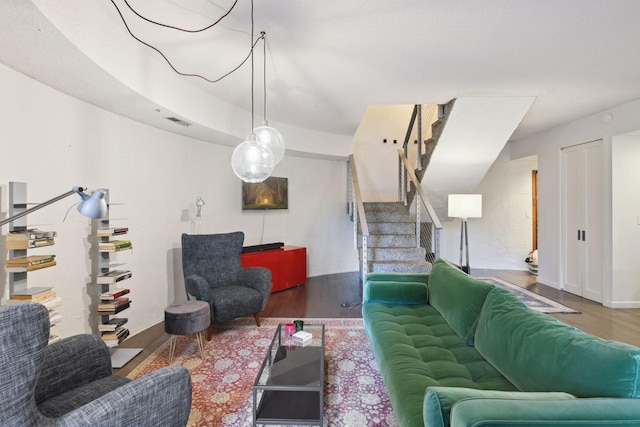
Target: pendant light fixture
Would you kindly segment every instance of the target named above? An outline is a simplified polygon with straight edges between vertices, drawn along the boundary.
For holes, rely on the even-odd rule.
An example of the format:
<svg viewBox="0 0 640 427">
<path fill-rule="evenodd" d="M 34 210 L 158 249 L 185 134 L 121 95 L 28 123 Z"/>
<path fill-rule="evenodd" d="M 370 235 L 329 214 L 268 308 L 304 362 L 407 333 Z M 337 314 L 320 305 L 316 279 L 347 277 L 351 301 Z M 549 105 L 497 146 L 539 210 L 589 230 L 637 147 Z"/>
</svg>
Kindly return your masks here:
<svg viewBox="0 0 640 427">
<path fill-rule="evenodd" d="M 285 145 L 284 140 L 280 132 L 276 129 L 268 125 L 267 116 L 267 109 L 266 70 L 266 36 L 265 32 L 261 32 L 261 36 L 263 44 L 263 125 L 253 129 L 253 132 L 256 136 L 258 143 L 267 147 L 272 151 L 274 159 L 274 164 L 278 164 L 284 156 L 285 150 Z"/>
<path fill-rule="evenodd" d="M 255 183 L 262 182 L 270 176 L 276 164 L 271 148 L 267 145 L 259 143 L 255 132 L 253 130 L 248 136 L 245 141 L 238 145 L 234 150 L 231 161 L 232 168 L 235 174 L 242 180 L 249 183 Z M 255 44 L 253 40 L 253 2 L 252 0 L 251 17 L 252 15 L 251 40 L 251 120 L 252 130 L 254 127 L 254 55 L 253 55 Z M 260 38 L 264 39 L 264 32 L 262 32 Z"/>
</svg>

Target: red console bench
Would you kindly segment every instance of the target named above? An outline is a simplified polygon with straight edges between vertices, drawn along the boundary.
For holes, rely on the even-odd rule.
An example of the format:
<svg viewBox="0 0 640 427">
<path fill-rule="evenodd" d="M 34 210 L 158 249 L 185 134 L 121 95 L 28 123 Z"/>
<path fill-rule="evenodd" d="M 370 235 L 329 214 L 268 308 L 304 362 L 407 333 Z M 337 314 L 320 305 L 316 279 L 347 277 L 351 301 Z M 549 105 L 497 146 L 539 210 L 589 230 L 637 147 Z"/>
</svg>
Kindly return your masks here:
<svg viewBox="0 0 640 427">
<path fill-rule="evenodd" d="M 282 248 L 251 252 L 241 253 L 241 263 L 244 268 L 260 266 L 269 268 L 272 273 L 272 293 L 300 285 L 306 283 L 307 273 L 306 247 L 284 246 Z"/>
</svg>

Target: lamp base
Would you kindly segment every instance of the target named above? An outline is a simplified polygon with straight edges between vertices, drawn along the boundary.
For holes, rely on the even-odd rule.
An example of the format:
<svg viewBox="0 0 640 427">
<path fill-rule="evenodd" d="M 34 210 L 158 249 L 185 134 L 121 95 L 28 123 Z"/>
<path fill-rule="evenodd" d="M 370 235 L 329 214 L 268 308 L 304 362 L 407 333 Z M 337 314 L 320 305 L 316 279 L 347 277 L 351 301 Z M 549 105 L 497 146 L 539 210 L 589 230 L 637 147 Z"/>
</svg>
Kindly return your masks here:
<svg viewBox="0 0 640 427">
<path fill-rule="evenodd" d="M 468 266 L 456 266 L 465 273 L 468 274 L 470 274 L 470 267 Z"/>
</svg>

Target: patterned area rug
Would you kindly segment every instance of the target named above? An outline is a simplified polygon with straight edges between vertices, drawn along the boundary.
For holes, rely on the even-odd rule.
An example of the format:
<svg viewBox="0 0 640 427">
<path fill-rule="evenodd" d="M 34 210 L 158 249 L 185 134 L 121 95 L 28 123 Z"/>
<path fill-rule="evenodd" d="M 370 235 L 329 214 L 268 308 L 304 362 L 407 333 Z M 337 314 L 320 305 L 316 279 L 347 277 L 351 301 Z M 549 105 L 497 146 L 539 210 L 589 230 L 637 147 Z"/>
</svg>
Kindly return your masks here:
<svg viewBox="0 0 640 427">
<path fill-rule="evenodd" d="M 545 313 L 580 313 L 578 311 L 535 293 L 516 285 L 494 277 L 489 277 L 487 278 L 478 278 L 501 287 L 511 292 L 515 295 L 529 307 L 535 310 Z"/>
<path fill-rule="evenodd" d="M 264 318 L 258 328 L 253 318 L 243 318 L 216 326 L 215 334 L 205 347 L 205 361 L 201 360 L 197 342 L 193 338 L 182 336 L 178 339 L 173 365 L 181 365 L 190 370 L 193 386 L 193 401 L 188 426 L 244 427 L 252 426 L 252 386 L 277 326 L 292 319 Z M 398 426 L 365 333 L 362 319 L 304 319 L 305 323 L 324 323 L 326 344 L 325 409 L 325 426 L 363 427 L 368 426 Z M 168 365 L 169 341 L 167 341 L 128 375 L 129 379 L 134 379 L 152 371 Z"/>
</svg>

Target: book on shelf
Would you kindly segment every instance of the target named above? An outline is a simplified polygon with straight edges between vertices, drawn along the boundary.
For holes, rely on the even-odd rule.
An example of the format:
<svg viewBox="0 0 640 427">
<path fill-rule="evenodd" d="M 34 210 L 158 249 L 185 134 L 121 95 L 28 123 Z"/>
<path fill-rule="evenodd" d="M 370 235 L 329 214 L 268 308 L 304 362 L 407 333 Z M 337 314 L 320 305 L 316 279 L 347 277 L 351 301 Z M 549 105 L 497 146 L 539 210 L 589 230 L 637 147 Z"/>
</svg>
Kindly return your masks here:
<svg viewBox="0 0 640 427">
<path fill-rule="evenodd" d="M 53 334 L 50 334 L 48 342 L 49 345 L 61 340 L 61 337 L 57 335 Z"/>
<path fill-rule="evenodd" d="M 55 259 L 55 255 L 33 255 L 29 256 L 25 256 L 7 259 L 5 263 L 7 267 L 22 267 L 30 265 L 35 265 L 49 262 Z"/>
<path fill-rule="evenodd" d="M 129 303 L 129 298 L 127 297 L 120 297 L 113 300 L 106 302 L 102 302 L 98 304 L 98 310 L 114 310 L 123 305 Z"/>
<path fill-rule="evenodd" d="M 52 298 L 56 296 L 55 290 L 50 287 L 32 287 L 21 290 L 15 291 L 10 294 L 10 299 L 17 300 L 22 300 L 36 302 L 41 302 L 48 299 Z"/>
<path fill-rule="evenodd" d="M 104 340 L 111 339 L 117 339 L 122 336 L 125 332 L 126 328 L 122 327 L 119 327 L 113 331 L 103 332 L 101 336 Z"/>
<path fill-rule="evenodd" d="M 11 273 L 17 273 L 24 272 L 33 271 L 53 266 L 57 264 L 54 258 L 49 261 L 35 264 L 29 264 L 25 266 L 7 266 L 5 269 L 6 272 Z"/>
<path fill-rule="evenodd" d="M 18 240 L 6 240 L 6 249 L 10 250 L 29 249 L 41 247 L 48 246 L 55 244 L 54 238 L 40 238 L 42 239 Z"/>
<path fill-rule="evenodd" d="M 57 232 L 53 231 L 42 231 L 35 228 L 34 229 L 20 230 L 14 230 L 9 232 L 6 236 L 6 241 L 24 241 L 40 239 L 49 238 L 53 238 L 57 236 Z"/>
<path fill-rule="evenodd" d="M 97 236 L 104 237 L 119 235 L 127 234 L 128 232 L 128 228 L 124 227 L 120 228 L 113 228 L 101 229 L 97 230 Z"/>
<path fill-rule="evenodd" d="M 102 309 L 98 308 L 98 314 L 101 315 L 113 315 L 118 313 L 128 308 L 129 308 L 131 301 L 128 301 L 125 303 L 109 309 Z"/>
<path fill-rule="evenodd" d="M 62 315 L 56 311 L 51 311 L 49 312 L 50 322 L 50 326 L 53 326 L 61 321 L 62 317 Z"/>
<path fill-rule="evenodd" d="M 129 335 L 130 334 L 129 330 L 125 328 L 121 335 L 114 339 L 107 339 L 103 337 L 103 341 L 106 343 L 108 347 L 112 347 L 116 346 L 126 339 Z"/>
<path fill-rule="evenodd" d="M 106 301 L 113 300 L 129 293 L 130 291 L 129 289 L 125 288 L 121 288 L 117 289 L 113 289 L 109 291 L 105 292 L 100 295 L 100 300 Z"/>
<path fill-rule="evenodd" d="M 130 240 L 115 240 L 108 242 L 104 242 L 98 243 L 98 250 L 102 252 L 110 252 L 123 250 L 132 248 L 132 244 Z"/>
<path fill-rule="evenodd" d="M 63 300 L 59 297 L 55 296 L 55 297 L 38 302 L 43 305 L 50 311 L 51 311 L 60 306 Z"/>
<path fill-rule="evenodd" d="M 107 273 L 102 274 L 97 276 L 96 281 L 97 284 L 112 284 L 129 278 L 132 276 L 132 272 L 127 270 L 114 270 Z"/>
<path fill-rule="evenodd" d="M 104 332 L 109 331 L 115 331 L 115 330 L 128 322 L 128 318 L 118 318 L 114 317 L 103 323 L 98 326 L 99 330 Z"/>
</svg>

